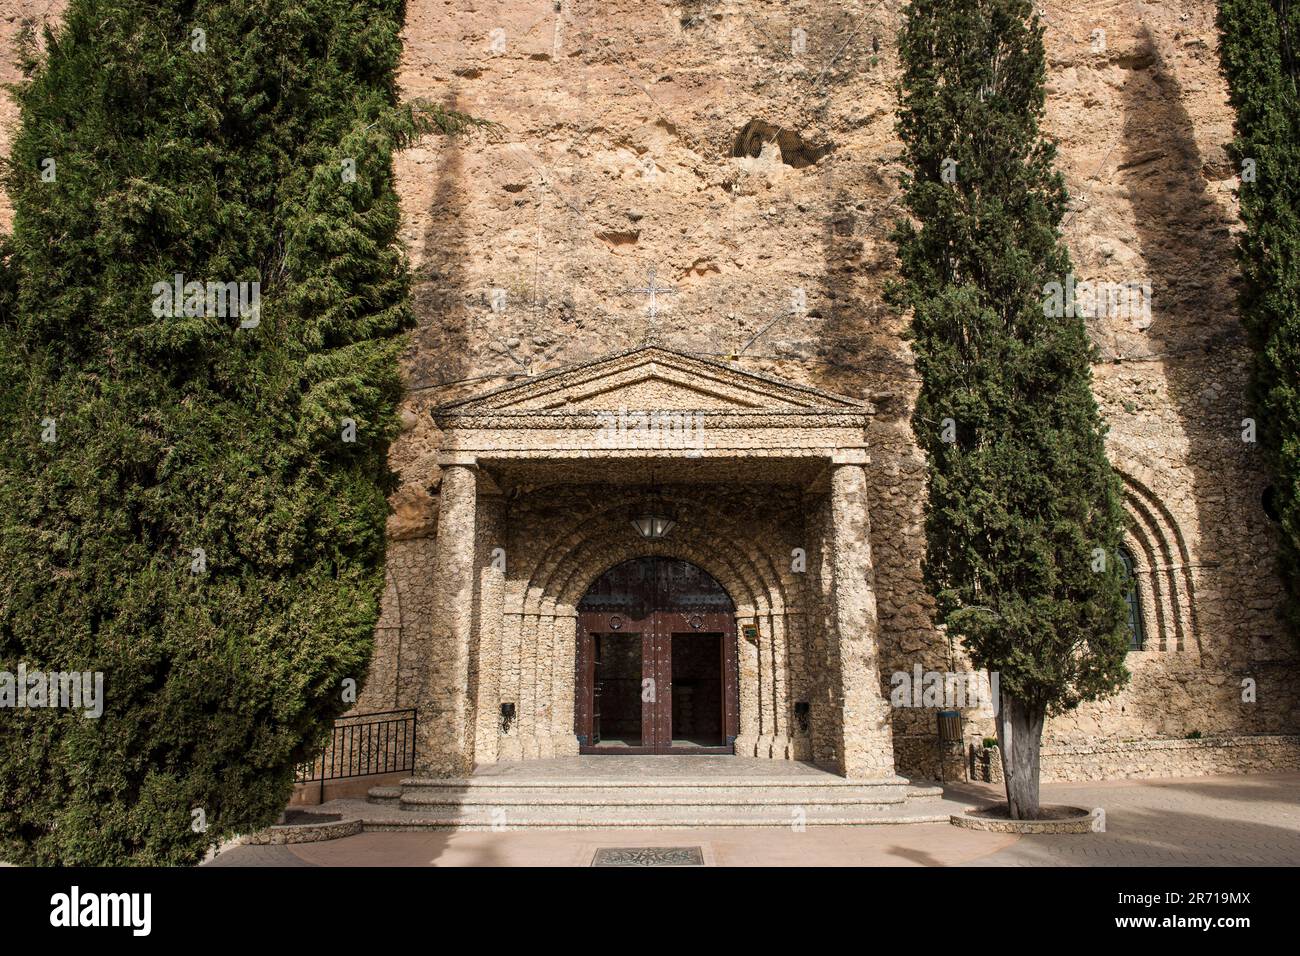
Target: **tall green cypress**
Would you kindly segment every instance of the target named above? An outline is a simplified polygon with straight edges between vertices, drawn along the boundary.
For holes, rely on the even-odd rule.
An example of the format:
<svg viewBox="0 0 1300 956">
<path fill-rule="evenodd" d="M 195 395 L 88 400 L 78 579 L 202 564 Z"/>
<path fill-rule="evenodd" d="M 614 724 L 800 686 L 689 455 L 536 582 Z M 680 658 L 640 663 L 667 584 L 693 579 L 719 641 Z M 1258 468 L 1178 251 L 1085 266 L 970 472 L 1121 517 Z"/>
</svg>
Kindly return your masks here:
<svg viewBox="0 0 1300 956">
<path fill-rule="evenodd" d="M 22 118 L 3 181 L 15 207 L 14 228 L 0 252 L 0 639 L 0 670 L 102 672 L 102 716 L 51 708 L 0 709 L 0 849 L 8 860 L 46 864 L 170 864 L 192 862 L 224 837 L 268 825 L 287 804 L 295 764 L 311 756 L 346 703 L 343 682 L 364 679 L 381 594 L 389 471 L 386 458 L 401 393 L 397 357 L 410 319 L 391 158 L 424 125 L 395 95 L 403 3 L 385 0 L 73 0 L 17 93 Z M 463 118 L 435 113 L 434 125 L 455 127 Z"/>
<path fill-rule="evenodd" d="M 1300 58 L 1300 7 L 1277 0 L 1221 0 L 1219 13 L 1220 57 L 1236 113 L 1234 149 L 1241 166 L 1240 213 L 1246 228 L 1240 237 L 1238 258 L 1244 279 L 1240 299 L 1243 321 L 1255 354 L 1252 395 L 1259 437 L 1275 473 L 1274 511 L 1281 524 L 1283 575 L 1290 594 L 1293 631 L 1300 635 Z"/>
<path fill-rule="evenodd" d="M 1118 484 L 1104 452 L 1104 430 L 1091 388 L 1091 347 L 1081 315 L 1044 301 L 1053 282 L 1065 287 L 1072 267 L 1058 229 L 1068 200 L 1063 179 L 1053 168 L 1055 149 L 1041 134 L 1045 70 L 1042 30 L 1028 0 L 911 0 L 900 36 L 903 69 L 897 129 L 904 145 L 904 199 L 913 221 L 900 221 L 895 231 L 902 280 L 891 288 L 891 301 L 913 311 L 911 334 L 921 385 L 912 427 L 928 458 L 926 580 L 937 599 L 939 621 L 966 646 L 975 665 L 998 674 L 1000 698 L 998 728 L 1011 814 L 1018 819 L 1039 814 L 1038 759 L 1044 718 L 1110 692 L 1124 682 L 1126 641 L 1118 560 L 1123 516 Z"/>
</svg>

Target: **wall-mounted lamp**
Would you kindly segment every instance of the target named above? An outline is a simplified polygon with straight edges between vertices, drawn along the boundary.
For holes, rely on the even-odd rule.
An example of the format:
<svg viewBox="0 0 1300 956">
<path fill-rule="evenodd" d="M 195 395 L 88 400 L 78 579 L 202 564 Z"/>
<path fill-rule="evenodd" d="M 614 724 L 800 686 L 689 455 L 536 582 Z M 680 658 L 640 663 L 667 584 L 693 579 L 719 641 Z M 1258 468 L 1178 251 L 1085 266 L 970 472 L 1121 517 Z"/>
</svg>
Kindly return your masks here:
<svg viewBox="0 0 1300 956">
<path fill-rule="evenodd" d="M 658 486 L 653 484 L 651 500 L 645 508 L 635 513 L 631 520 L 633 526 L 642 537 L 648 540 L 663 539 L 676 524 L 676 516 L 660 497 Z"/>
</svg>

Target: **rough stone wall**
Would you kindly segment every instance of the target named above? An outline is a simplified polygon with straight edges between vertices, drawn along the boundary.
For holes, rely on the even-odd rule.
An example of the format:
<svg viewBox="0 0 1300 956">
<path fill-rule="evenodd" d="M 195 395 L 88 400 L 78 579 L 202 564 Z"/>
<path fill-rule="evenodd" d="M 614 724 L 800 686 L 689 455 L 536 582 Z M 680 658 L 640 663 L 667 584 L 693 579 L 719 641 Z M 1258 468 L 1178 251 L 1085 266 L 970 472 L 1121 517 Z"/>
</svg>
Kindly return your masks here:
<svg viewBox="0 0 1300 956">
<path fill-rule="evenodd" d="M 455 146 L 431 142 L 403 157 L 400 174 L 423 319 L 409 367 L 416 385 L 550 368 L 637 343 L 646 332 L 644 297 L 623 292 L 645 285 L 649 268 L 676 293 L 663 296 L 657 331 L 668 345 L 731 358 L 741 366 L 877 402 L 870 473 L 883 677 L 894 669 L 960 670 L 964 656 L 933 629 L 921 577 L 924 468 L 907 423 L 916 384 L 899 318 L 882 305 L 881 291 L 894 266 L 886 231 L 898 211 L 893 102 L 900 3 L 613 3 L 411 4 L 404 89 L 500 121 L 502 133 Z M 1113 460 L 1125 475 L 1135 528 L 1128 545 L 1136 560 L 1148 649 L 1129 656 L 1134 681 L 1120 695 L 1049 723 L 1048 745 L 1096 740 L 1295 730 L 1296 659 L 1279 621 L 1273 531 L 1259 504 L 1265 481 L 1252 447 L 1241 441 L 1247 357 L 1233 301 L 1234 171 L 1226 156 L 1232 118 L 1217 65 L 1213 2 L 1045 4 L 1050 85 L 1047 121 L 1074 199 L 1065 230 L 1079 279 L 1152 284 L 1149 322 L 1120 314 L 1089 319 L 1103 358 L 1094 369 Z M 393 524 L 405 534 L 430 513 L 427 405 L 484 385 L 479 381 L 422 389 L 412 401 L 416 423 L 393 459 L 411 477 Z M 934 711 L 893 712 L 900 766 L 905 752 L 933 738 Z M 753 120 L 781 130 L 756 150 Z M 1258 703 L 1242 703 L 1242 679 L 1257 681 Z M 971 740 L 993 732 L 987 719 L 966 726 Z"/>
<path fill-rule="evenodd" d="M 376 633 L 375 649 L 370 669 L 355 711 L 368 712 L 417 707 L 419 703 L 416 691 L 424 677 L 425 664 L 416 651 L 417 646 L 431 635 L 434 606 L 434 537 L 390 542 L 387 560 L 388 581 L 382 600 L 382 613 Z"/>
<path fill-rule="evenodd" d="M 899 206 L 893 116 L 900 0 L 688 0 L 412 1 L 408 6 L 402 90 L 497 121 L 501 130 L 454 144 L 430 138 L 398 162 L 406 242 L 417 276 L 418 327 L 405 363 L 411 389 L 392 462 L 403 478 L 390 524 L 392 577 L 376 669 L 362 702 L 411 704 L 384 670 L 417 681 L 419 663 L 399 649 L 428 639 L 440 437 L 427 412 L 438 402 L 640 342 L 648 331 L 643 288 L 650 269 L 676 292 L 662 295 L 657 330 L 666 345 L 724 357 L 743 367 L 877 402 L 869 479 L 883 678 L 893 669 L 962 669 L 962 654 L 932 628 L 921 573 L 924 466 L 907 423 L 916 382 L 899 317 L 882 305 L 881 291 L 895 264 L 886 234 Z M 1081 0 L 1043 4 L 1049 60 L 1048 125 L 1074 200 L 1065 231 L 1079 278 L 1152 284 L 1150 322 L 1105 315 L 1088 323 L 1104 357 L 1094 368 L 1096 393 L 1110 425 L 1109 452 L 1126 480 L 1149 649 L 1130 655 L 1133 683 L 1113 699 L 1048 723 L 1050 747 L 1091 741 L 1296 731 L 1300 685 L 1295 654 L 1280 625 L 1273 531 L 1259 504 L 1265 481 L 1253 447 L 1241 441 L 1247 358 L 1234 303 L 1235 172 L 1225 154 L 1232 118 L 1217 65 L 1213 0 L 1155 3 Z M 895 753 L 927 752 L 934 711 L 894 710 Z M 63 3 L 0 1 L 0 42 L 9 51 L 21 16 L 58 16 Z M 7 146 L 14 110 L 0 99 L 0 148 Z M 1242 703 L 1241 680 L 1257 682 L 1258 703 Z M 966 725 L 971 740 L 992 733 L 987 720 Z M 402 636 L 388 628 L 400 595 Z M 0 80 L 17 78 L 6 54 Z"/>
<path fill-rule="evenodd" d="M 1300 768 L 1300 738 L 1293 735 L 1225 735 L 1212 738 L 1178 739 L 1154 739 L 1128 742 L 1114 741 L 1045 747 L 1042 756 L 1042 780 L 1047 781 L 1066 781 L 1098 779 L 1175 777 L 1196 775 L 1295 771 Z"/>
<path fill-rule="evenodd" d="M 1113 281 L 1149 281 L 1153 290 L 1150 320 L 1100 319 L 1089 322 L 1105 360 L 1095 367 L 1095 389 L 1110 427 L 1109 456 L 1123 475 L 1134 528 L 1129 541 L 1140 573 L 1148 650 L 1130 655 L 1133 682 L 1121 695 L 1048 725 L 1049 746 L 1112 738 L 1277 732 L 1296 729 L 1297 661 L 1278 614 L 1281 594 L 1274 564 L 1275 536 L 1260 502 L 1266 481 L 1254 446 L 1242 441 L 1248 356 L 1236 311 L 1232 234 L 1239 226 L 1233 192 L 1238 180 L 1224 148 L 1231 138 L 1232 116 L 1217 63 L 1213 2 L 1172 4 L 1084 4 L 1082 15 L 1051 12 L 1060 28 L 1049 30 L 1050 74 L 1049 130 L 1061 139 L 1061 158 L 1076 199 L 1066 233 L 1079 275 Z M 1090 33 L 1104 28 L 1106 52 L 1094 53 Z M 1243 679 L 1257 684 L 1257 702 L 1243 702 Z"/>
</svg>

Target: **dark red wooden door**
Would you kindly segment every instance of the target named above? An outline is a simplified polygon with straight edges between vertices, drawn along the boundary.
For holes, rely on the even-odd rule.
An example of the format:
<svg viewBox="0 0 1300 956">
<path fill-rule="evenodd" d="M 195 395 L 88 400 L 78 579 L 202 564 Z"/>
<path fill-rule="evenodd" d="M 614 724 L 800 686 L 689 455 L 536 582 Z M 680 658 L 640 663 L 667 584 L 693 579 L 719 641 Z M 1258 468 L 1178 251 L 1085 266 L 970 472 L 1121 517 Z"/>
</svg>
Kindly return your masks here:
<svg viewBox="0 0 1300 956">
<path fill-rule="evenodd" d="M 600 578 L 579 605 L 575 725 L 582 753 L 732 753 L 738 728 L 738 676 L 734 608 L 727 593 L 707 573 L 688 563 L 666 558 L 641 558 L 615 567 Z"/>
</svg>

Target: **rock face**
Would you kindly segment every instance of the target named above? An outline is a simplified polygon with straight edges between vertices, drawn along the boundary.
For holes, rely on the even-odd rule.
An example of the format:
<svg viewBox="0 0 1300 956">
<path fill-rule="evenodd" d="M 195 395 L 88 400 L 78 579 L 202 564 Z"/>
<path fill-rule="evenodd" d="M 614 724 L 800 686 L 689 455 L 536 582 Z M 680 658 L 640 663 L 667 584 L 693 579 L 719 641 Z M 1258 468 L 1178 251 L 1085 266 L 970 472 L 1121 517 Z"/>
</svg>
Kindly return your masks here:
<svg viewBox="0 0 1300 956">
<path fill-rule="evenodd" d="M 831 391 L 876 400 L 868 475 L 883 676 L 897 670 L 962 670 L 961 656 L 933 628 L 921 575 L 924 466 L 907 425 L 916 380 L 902 334 L 906 321 L 881 303 L 894 264 L 888 229 L 899 208 L 893 115 L 900 3 L 691 2 L 679 5 L 613 0 L 600 4 L 410 4 L 402 84 L 405 91 L 501 122 L 501 134 L 452 145 L 432 140 L 402 157 L 399 172 L 422 321 L 409 360 L 416 423 L 394 450 L 394 463 L 408 482 L 392 532 L 406 538 L 428 533 L 435 506 L 425 499 L 438 439 L 427 408 L 486 385 L 454 380 L 546 370 L 639 343 L 648 330 L 646 287 L 649 271 L 674 292 L 657 295 L 656 332 L 665 344 Z M 1048 746 L 1130 738 L 1296 731 L 1296 662 L 1278 616 L 1274 529 L 1260 506 L 1266 479 L 1241 432 L 1247 364 L 1232 288 L 1235 172 L 1225 156 L 1233 121 L 1217 66 L 1214 3 L 1143 4 L 1136 12 L 1088 0 L 1046 12 L 1050 94 L 1046 121 L 1074 199 L 1065 231 L 1079 277 L 1138 291 L 1088 322 L 1104 359 L 1093 369 L 1114 463 L 1124 476 L 1146 649 L 1129 655 L 1134 681 L 1118 696 L 1049 723 Z M 893 710 L 896 761 L 902 771 L 927 767 L 933 750 L 933 708 Z M 972 740 L 992 732 L 991 721 L 975 719 L 966 728 Z"/>
<path fill-rule="evenodd" d="M 8 84 L 18 83 L 22 78 L 17 55 L 20 35 L 25 26 L 34 28 L 39 36 L 41 23 L 56 25 L 66 5 L 65 0 L 52 0 L 48 3 L 31 0 L 0 0 L 0 86 L 7 89 L 0 96 L 0 155 L 7 157 L 18 113 L 16 105 L 7 92 Z M 7 232 L 12 224 L 12 208 L 6 194 L 0 189 L 0 228 Z"/>
<path fill-rule="evenodd" d="M 419 319 L 405 363 L 410 389 L 392 462 L 403 481 L 392 502 L 390 579 L 376 660 L 361 710 L 414 703 L 401 689 L 421 673 L 412 653 L 436 631 L 435 561 L 441 434 L 430 412 L 436 405 L 658 338 L 664 345 L 791 382 L 874 402 L 866 476 L 883 697 L 893 672 L 965 670 L 964 656 L 934 629 L 921 576 L 924 465 L 907 423 L 917 382 L 903 334 L 907 320 L 882 304 L 883 285 L 895 272 L 889 228 L 899 212 L 894 104 L 901 1 L 606 0 L 600 4 L 412 0 L 408 6 L 401 91 L 496 121 L 501 128 L 453 143 L 431 137 L 399 158 L 398 174 Z M 1064 755 L 1061 774 L 1124 772 L 1123 740 L 1295 733 L 1300 730 L 1297 658 L 1280 620 L 1275 530 L 1260 504 L 1267 481 L 1254 446 L 1242 440 L 1248 358 L 1234 299 L 1235 170 L 1226 155 L 1233 120 L 1217 65 L 1213 2 L 1202 0 L 1120 7 L 1106 0 L 1045 7 L 1049 94 L 1046 124 L 1074 200 L 1064 229 L 1079 279 L 1113 284 L 1087 323 L 1103 357 L 1094 368 L 1095 390 L 1110 427 L 1108 450 L 1125 483 L 1144 648 L 1129 655 L 1133 682 L 1115 697 L 1048 722 L 1045 774 L 1053 774 L 1052 747 Z M 935 711 L 933 706 L 892 709 L 894 760 L 900 772 L 931 772 L 935 765 Z M 0 41 L 10 50 L 21 16 L 58 16 L 63 3 L 0 1 Z M 967 711 L 966 740 L 992 735 L 992 720 Z M 15 113 L 6 99 L 0 113 L 0 149 L 7 145 Z M 1098 738 L 1109 742 L 1091 758 L 1079 754 Z M 0 79 L 16 79 L 10 55 Z"/>
</svg>

